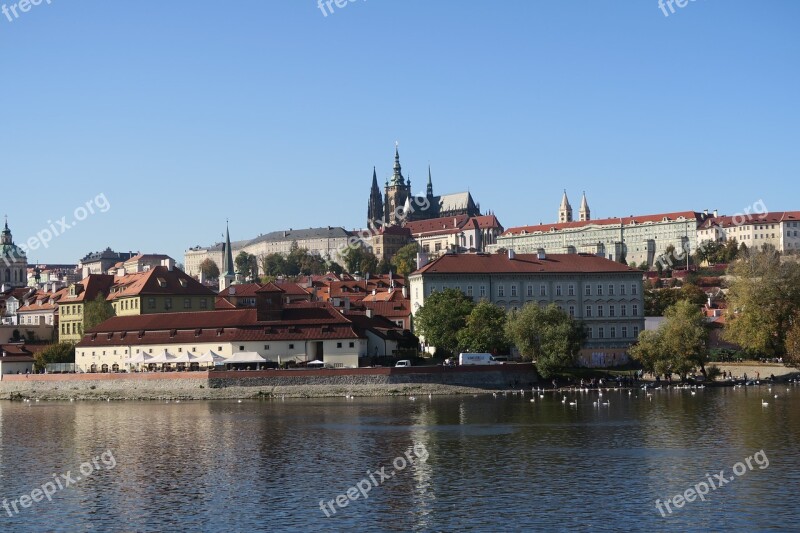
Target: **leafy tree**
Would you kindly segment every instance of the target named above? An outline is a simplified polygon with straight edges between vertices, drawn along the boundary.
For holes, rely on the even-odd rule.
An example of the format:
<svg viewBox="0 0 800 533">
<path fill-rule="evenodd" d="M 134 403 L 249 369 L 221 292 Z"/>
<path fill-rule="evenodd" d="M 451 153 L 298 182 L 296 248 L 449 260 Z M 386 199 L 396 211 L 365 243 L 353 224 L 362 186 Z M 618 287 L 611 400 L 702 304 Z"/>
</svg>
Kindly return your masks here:
<svg viewBox="0 0 800 533">
<path fill-rule="evenodd" d="M 286 257 L 280 253 L 273 253 L 262 256 L 260 259 L 261 272 L 266 276 L 274 278 L 279 276 L 286 275 L 287 265 Z"/>
<path fill-rule="evenodd" d="M 554 303 L 543 309 L 537 304 L 532 302 L 527 304 L 519 311 L 511 312 L 507 319 L 506 334 L 508 338 L 518 349 L 524 358 L 534 360 L 539 374 L 546 378 L 566 368 L 574 366 L 581 347 L 585 339 L 586 334 L 582 324 L 574 320 Z"/>
<path fill-rule="evenodd" d="M 784 361 L 796 367 L 800 367 L 800 313 L 797 313 L 792 319 L 792 324 L 786 336 Z"/>
<path fill-rule="evenodd" d="M 244 251 L 241 251 L 236 257 L 234 261 L 237 273 L 241 275 L 245 279 L 255 279 L 258 274 L 258 262 L 255 256 Z"/>
<path fill-rule="evenodd" d="M 419 250 L 419 245 L 416 243 L 411 243 L 400 248 L 393 258 L 392 262 L 398 274 L 405 277 L 416 270 L 416 257 Z"/>
<path fill-rule="evenodd" d="M 685 283 L 678 292 L 678 301 L 687 301 L 697 306 L 701 306 L 706 303 L 708 297 L 703 289 L 691 283 Z"/>
<path fill-rule="evenodd" d="M 705 365 L 708 360 L 709 348 L 709 335 L 706 319 L 698 307 L 690 302 L 681 300 L 667 310 L 665 314 L 666 320 L 656 331 L 646 331 L 639 335 L 639 343 L 630 350 L 631 356 L 640 362 L 646 370 L 660 374 L 676 373 L 683 379 L 697 368 L 705 375 Z"/>
<path fill-rule="evenodd" d="M 334 261 L 330 261 L 327 268 L 329 272 L 333 273 L 337 275 L 341 275 L 343 273 L 344 269 L 340 264 Z"/>
<path fill-rule="evenodd" d="M 84 315 L 84 331 L 89 331 L 101 323 L 110 318 L 115 316 L 115 311 L 113 306 L 102 293 L 98 293 L 95 299 L 85 304 Z"/>
<path fill-rule="evenodd" d="M 206 259 L 202 261 L 199 267 L 204 279 L 218 279 L 220 275 L 220 271 L 218 266 L 214 260 L 210 258 L 206 258 Z"/>
<path fill-rule="evenodd" d="M 60 363 L 75 363 L 75 345 L 71 343 L 58 343 L 49 345 L 42 350 L 34 354 L 34 367 L 36 371 L 40 371 L 44 370 L 47 364 Z"/>
<path fill-rule="evenodd" d="M 385 259 L 381 259 L 378 263 L 376 269 L 376 273 L 381 275 L 388 274 L 392 270 L 393 266 L 390 262 Z"/>
<path fill-rule="evenodd" d="M 793 319 L 800 310 L 800 264 L 791 261 L 781 262 L 779 254 L 771 249 L 765 252 L 749 253 L 730 265 L 728 270 L 729 278 L 728 307 L 726 315 L 725 339 L 749 351 L 773 357 L 785 356 L 787 335 L 793 323 Z"/>
<path fill-rule="evenodd" d="M 509 347 L 505 331 L 507 315 L 503 308 L 484 300 L 478 303 L 472 310 L 466 320 L 466 327 L 458 332 L 458 340 L 459 350 L 464 352 L 493 353 L 507 353 Z"/>
<path fill-rule="evenodd" d="M 347 248 L 340 254 L 346 270 L 352 274 L 359 273 L 363 275 L 367 273 L 377 273 L 378 259 L 372 252 L 360 246 L 352 246 Z"/>
<path fill-rule="evenodd" d="M 457 350 L 459 343 L 458 335 L 460 330 L 464 328 L 467 322 L 467 318 L 475 306 L 473 300 L 457 290 L 449 288 L 439 292 L 435 292 L 425 299 L 425 303 L 414 316 L 416 333 L 425 339 L 426 343 L 435 347 L 439 350 L 452 354 Z"/>
</svg>

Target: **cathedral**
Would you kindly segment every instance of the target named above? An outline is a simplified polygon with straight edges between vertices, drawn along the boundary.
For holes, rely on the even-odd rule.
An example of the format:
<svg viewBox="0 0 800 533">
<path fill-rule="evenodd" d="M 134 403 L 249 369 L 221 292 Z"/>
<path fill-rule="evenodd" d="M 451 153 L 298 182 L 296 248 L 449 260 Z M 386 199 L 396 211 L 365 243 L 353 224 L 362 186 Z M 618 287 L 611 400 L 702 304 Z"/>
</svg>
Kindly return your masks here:
<svg viewBox="0 0 800 533">
<path fill-rule="evenodd" d="M 6 221 L 4 229 L 0 235 L 0 283 L 6 287 L 21 288 L 27 286 L 27 260 L 25 252 L 19 247 L 14 244 L 11 232 Z"/>
<path fill-rule="evenodd" d="M 558 222 L 563 223 L 573 222 L 573 211 L 568 199 L 567 194 L 565 189 L 559 209 Z M 583 195 L 579 212 L 579 222 L 587 222 L 591 220 L 591 214 L 586 197 L 585 191 Z"/>
<path fill-rule="evenodd" d="M 406 222 L 464 215 L 471 217 L 480 216 L 480 207 L 468 192 L 436 196 L 433 192 L 431 172 L 429 167 L 426 191 L 424 196 L 415 195 L 411 188 L 411 180 L 403 177 L 398 148 L 396 145 L 393 173 L 390 179 L 385 182 L 383 195 L 379 188 L 376 169 L 373 169 L 372 185 L 368 205 L 368 228 L 378 228 L 384 226 L 401 226 Z"/>
</svg>

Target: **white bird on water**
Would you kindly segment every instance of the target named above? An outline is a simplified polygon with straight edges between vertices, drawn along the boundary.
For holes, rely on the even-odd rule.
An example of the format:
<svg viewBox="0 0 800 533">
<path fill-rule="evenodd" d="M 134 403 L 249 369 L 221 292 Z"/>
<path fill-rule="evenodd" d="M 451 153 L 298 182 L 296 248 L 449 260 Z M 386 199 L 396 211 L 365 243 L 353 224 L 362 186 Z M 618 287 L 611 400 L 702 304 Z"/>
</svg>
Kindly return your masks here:
<svg viewBox="0 0 800 533">
<path fill-rule="evenodd" d="M 761 401 L 762 407 L 767 407 L 769 405 L 766 401 L 762 399 L 762 403 Z"/>
<path fill-rule="evenodd" d="M 569 405 L 572 406 L 577 406 L 577 401 L 572 401 L 574 402 L 569 402 Z"/>
</svg>

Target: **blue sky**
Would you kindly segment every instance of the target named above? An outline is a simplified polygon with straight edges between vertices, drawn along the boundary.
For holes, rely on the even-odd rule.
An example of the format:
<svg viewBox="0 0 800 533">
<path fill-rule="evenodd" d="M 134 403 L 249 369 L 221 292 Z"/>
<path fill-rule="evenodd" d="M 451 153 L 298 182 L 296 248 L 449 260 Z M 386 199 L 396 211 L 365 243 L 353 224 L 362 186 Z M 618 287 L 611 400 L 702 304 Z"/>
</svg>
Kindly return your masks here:
<svg viewBox="0 0 800 533">
<path fill-rule="evenodd" d="M 364 226 L 373 164 L 382 180 L 390 175 L 395 141 L 399 141 L 403 167 L 415 190 L 422 190 L 430 162 L 437 194 L 469 189 L 484 209 L 492 209 L 506 227 L 555 220 L 562 189 L 567 189 L 575 210 L 585 189 L 595 218 L 706 208 L 732 214 L 762 199 L 770 210 L 800 209 L 795 183 L 800 171 L 800 33 L 800 1 L 696 0 L 665 18 L 656 0 L 466 2 L 419 0 L 356 0 L 324 17 L 315 0 L 127 2 L 50 0 L 13 19 L 0 15 L 3 94 L 0 115 L 0 197 L 19 244 L 103 193 L 111 208 L 91 215 L 29 256 L 29 262 L 75 262 L 87 252 L 106 248 L 169 253 L 181 262 L 185 248 L 218 240 L 229 217 L 233 239 L 245 239 L 273 230 L 327 225 Z"/>
</svg>

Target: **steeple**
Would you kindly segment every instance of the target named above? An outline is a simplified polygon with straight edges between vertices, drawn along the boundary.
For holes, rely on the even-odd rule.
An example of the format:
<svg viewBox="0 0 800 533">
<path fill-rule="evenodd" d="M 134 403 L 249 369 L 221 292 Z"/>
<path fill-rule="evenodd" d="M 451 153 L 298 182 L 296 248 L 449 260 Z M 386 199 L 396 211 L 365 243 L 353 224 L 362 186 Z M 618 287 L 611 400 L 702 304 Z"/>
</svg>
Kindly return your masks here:
<svg viewBox="0 0 800 533">
<path fill-rule="evenodd" d="M 579 221 L 587 221 L 591 220 L 590 209 L 586 197 L 585 190 L 583 193 L 581 204 L 579 211 Z"/>
<path fill-rule="evenodd" d="M 222 271 L 219 281 L 219 290 L 222 291 L 229 287 L 235 279 L 234 264 L 229 232 L 228 222 L 226 220 L 226 240 L 223 249 Z"/>
<path fill-rule="evenodd" d="M 11 245 L 13 242 L 12 235 L 7 222 L 7 215 L 5 218 L 5 224 L 4 229 L 0 238 L 1 244 L 6 245 Z"/>
<path fill-rule="evenodd" d="M 559 210 L 558 223 L 573 222 L 573 214 L 571 206 L 568 200 L 566 191 L 565 189 L 563 195 Z"/>
<path fill-rule="evenodd" d="M 396 150 L 394 163 L 393 170 L 393 176 L 391 180 L 391 186 L 404 186 L 405 184 L 402 174 L 401 169 L 399 154 L 399 143 L 396 142 Z"/>
<path fill-rule="evenodd" d="M 376 170 L 374 166 L 373 171 L 373 175 L 372 184 L 368 206 L 368 227 L 376 227 L 383 223 L 384 214 L 383 199 L 381 192 L 378 185 Z"/>
<path fill-rule="evenodd" d="M 428 173 L 429 173 L 427 185 L 426 195 L 429 199 L 433 197 L 433 187 L 432 183 L 431 168 L 429 163 Z"/>
</svg>

